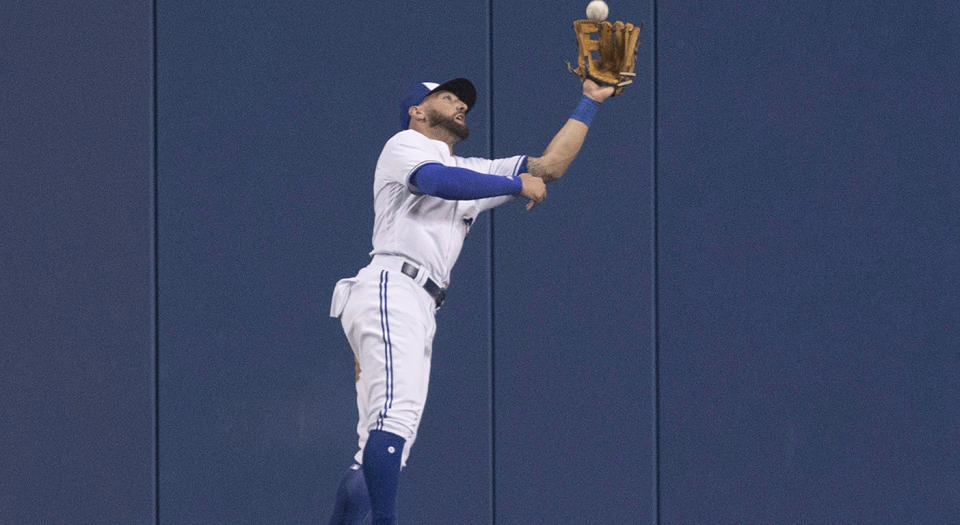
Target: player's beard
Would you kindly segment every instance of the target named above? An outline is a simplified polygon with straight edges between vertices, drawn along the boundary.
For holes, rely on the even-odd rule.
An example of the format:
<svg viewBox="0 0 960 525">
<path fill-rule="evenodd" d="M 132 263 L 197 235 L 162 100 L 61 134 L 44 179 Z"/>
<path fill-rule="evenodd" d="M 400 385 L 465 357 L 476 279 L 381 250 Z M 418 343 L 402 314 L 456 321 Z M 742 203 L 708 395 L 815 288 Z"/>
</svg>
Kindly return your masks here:
<svg viewBox="0 0 960 525">
<path fill-rule="evenodd" d="M 469 130 L 465 123 L 460 122 L 451 117 L 444 115 L 430 108 L 427 112 L 428 124 L 432 127 L 438 127 L 449 132 L 461 141 L 466 140 L 469 135 Z"/>
</svg>

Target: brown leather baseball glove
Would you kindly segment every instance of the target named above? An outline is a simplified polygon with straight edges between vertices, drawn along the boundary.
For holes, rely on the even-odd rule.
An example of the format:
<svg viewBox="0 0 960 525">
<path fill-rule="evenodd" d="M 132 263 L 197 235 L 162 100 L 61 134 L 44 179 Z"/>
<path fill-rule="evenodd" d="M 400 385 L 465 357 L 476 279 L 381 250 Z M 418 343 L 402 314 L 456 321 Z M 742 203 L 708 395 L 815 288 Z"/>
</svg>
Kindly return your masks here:
<svg viewBox="0 0 960 525">
<path fill-rule="evenodd" d="M 573 21 L 578 47 L 578 66 L 575 70 L 568 62 L 568 69 L 579 76 L 582 80 L 588 78 L 600 84 L 615 87 L 614 96 L 620 94 L 625 86 L 632 83 L 635 69 L 636 57 L 641 27 L 619 21 L 612 24 L 606 21 L 599 22 L 593 20 L 583 19 Z"/>
</svg>

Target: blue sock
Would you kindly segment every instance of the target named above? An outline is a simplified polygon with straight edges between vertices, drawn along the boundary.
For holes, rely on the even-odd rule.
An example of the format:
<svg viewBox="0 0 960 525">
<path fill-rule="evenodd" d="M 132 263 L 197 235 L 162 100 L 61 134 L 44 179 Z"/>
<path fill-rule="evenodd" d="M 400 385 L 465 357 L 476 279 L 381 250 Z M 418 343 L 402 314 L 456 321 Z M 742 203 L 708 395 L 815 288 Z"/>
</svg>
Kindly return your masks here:
<svg viewBox="0 0 960 525">
<path fill-rule="evenodd" d="M 394 434 L 373 429 L 369 434 L 363 453 L 363 472 L 370 498 L 374 525 L 391 525 L 396 523 L 395 504 L 401 460 L 405 440 Z"/>
<path fill-rule="evenodd" d="M 361 465 L 353 464 L 344 476 L 338 489 L 334 512 L 328 525 L 360 525 L 370 510 L 370 501 Z"/>
</svg>

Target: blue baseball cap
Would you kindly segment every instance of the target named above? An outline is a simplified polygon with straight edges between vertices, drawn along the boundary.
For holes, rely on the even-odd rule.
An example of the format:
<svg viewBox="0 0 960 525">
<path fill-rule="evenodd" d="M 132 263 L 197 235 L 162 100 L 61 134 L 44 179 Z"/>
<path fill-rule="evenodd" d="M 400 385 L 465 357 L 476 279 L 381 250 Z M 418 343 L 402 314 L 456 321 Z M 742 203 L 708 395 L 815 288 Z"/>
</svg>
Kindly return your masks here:
<svg viewBox="0 0 960 525">
<path fill-rule="evenodd" d="M 408 129 L 410 117 L 408 112 L 410 107 L 418 105 L 430 94 L 441 91 L 448 91 L 454 94 L 467 105 L 467 114 L 471 110 L 475 103 L 476 99 L 476 89 L 470 81 L 464 78 L 457 78 L 440 84 L 429 82 L 425 82 L 418 84 L 408 92 L 408 94 L 402 99 L 400 107 L 400 127 L 402 131 Z"/>
</svg>

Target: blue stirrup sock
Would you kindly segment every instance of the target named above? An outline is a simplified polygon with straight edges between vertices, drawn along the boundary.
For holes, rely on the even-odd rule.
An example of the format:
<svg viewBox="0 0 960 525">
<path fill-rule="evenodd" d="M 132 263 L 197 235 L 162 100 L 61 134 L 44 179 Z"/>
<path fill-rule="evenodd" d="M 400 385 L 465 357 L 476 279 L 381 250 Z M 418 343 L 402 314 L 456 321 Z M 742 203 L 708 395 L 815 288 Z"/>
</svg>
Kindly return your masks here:
<svg viewBox="0 0 960 525">
<path fill-rule="evenodd" d="M 370 501 L 362 468 L 359 464 L 353 464 L 344 476 L 338 489 L 334 511 L 328 525 L 362 525 L 370 509 Z"/>
<path fill-rule="evenodd" d="M 570 118 L 582 122 L 588 126 L 590 126 L 591 122 L 600 106 L 600 102 L 595 101 L 584 95 L 583 95 Z"/>
<path fill-rule="evenodd" d="M 363 473 L 369 494 L 374 525 L 391 525 L 396 523 L 395 504 L 402 456 L 405 439 L 391 433 L 372 429 L 369 434 L 363 453 Z"/>
</svg>

